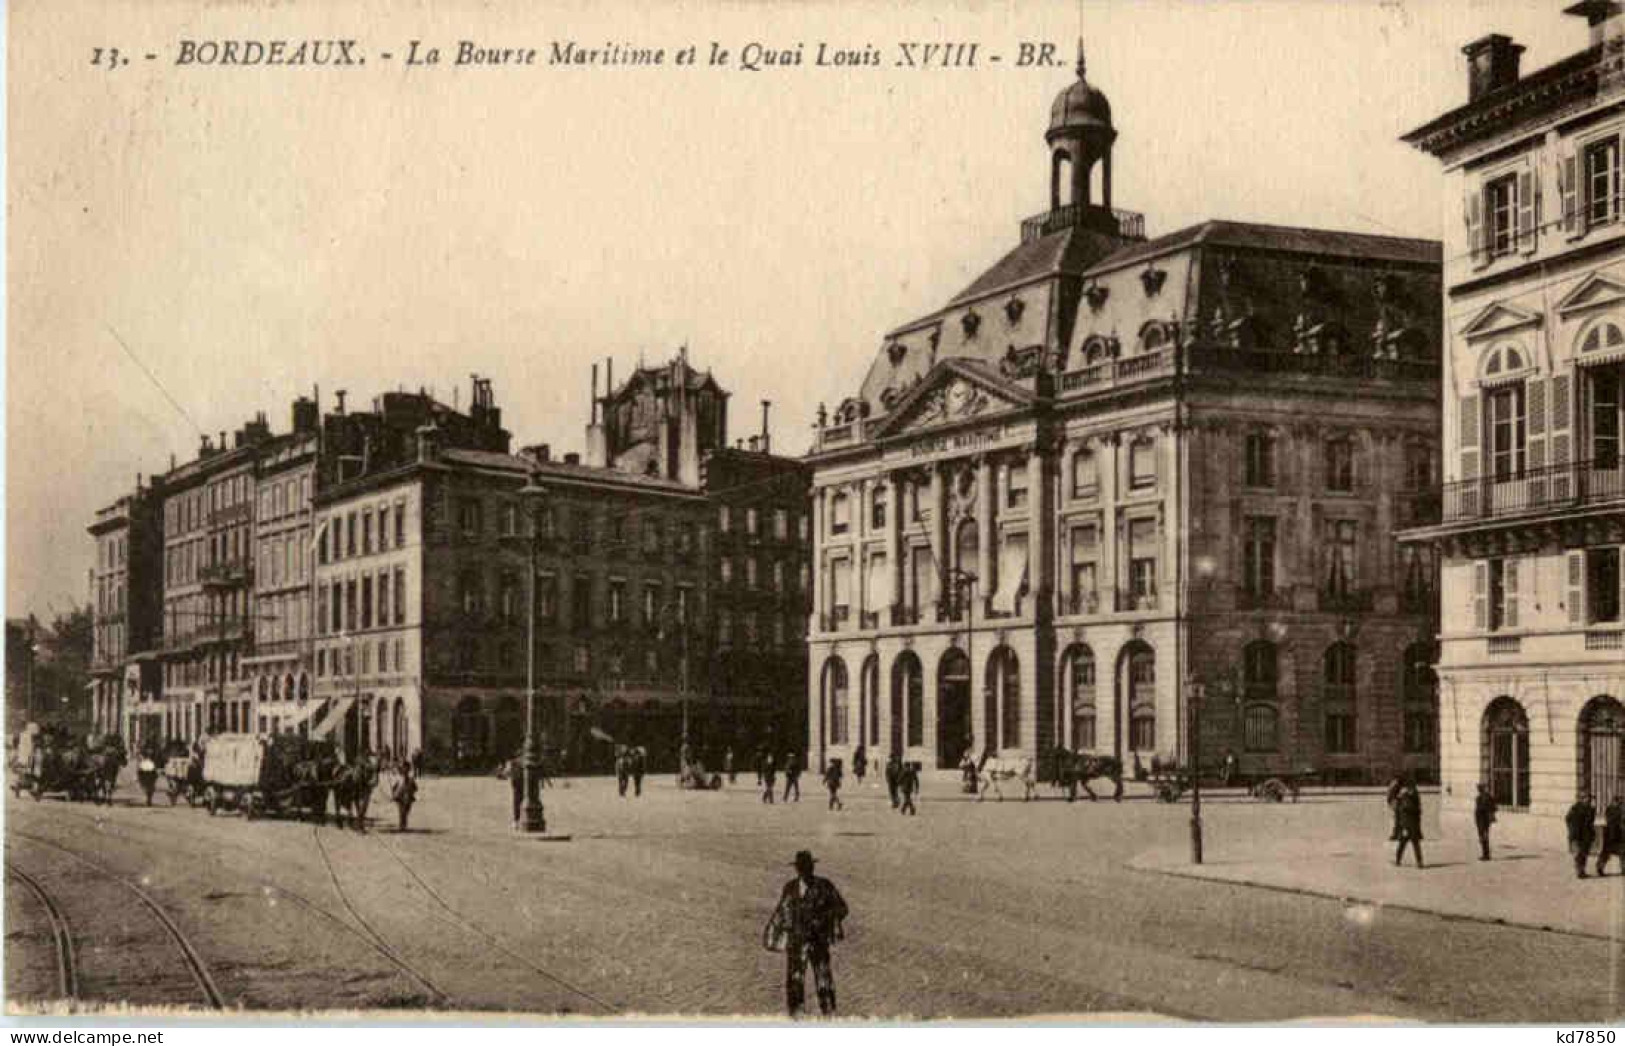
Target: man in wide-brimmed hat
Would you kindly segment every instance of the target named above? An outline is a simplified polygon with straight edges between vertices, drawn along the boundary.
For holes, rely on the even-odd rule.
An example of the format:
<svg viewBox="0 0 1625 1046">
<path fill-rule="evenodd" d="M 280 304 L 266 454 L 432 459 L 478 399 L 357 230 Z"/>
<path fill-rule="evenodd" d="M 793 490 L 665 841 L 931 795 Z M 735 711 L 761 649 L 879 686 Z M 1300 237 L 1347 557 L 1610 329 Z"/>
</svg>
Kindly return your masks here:
<svg viewBox="0 0 1625 1046">
<path fill-rule="evenodd" d="M 764 944 L 772 951 L 782 946 L 786 953 L 786 999 L 789 1015 L 798 1016 L 804 1008 L 806 967 L 811 964 L 821 1013 L 828 1017 L 837 1011 L 830 951 L 831 943 L 844 937 L 843 923 L 848 914 L 848 907 L 837 889 L 829 880 L 814 874 L 816 860 L 808 850 L 796 853 L 793 863 L 798 874 L 783 887 L 780 900 L 764 932 Z"/>
</svg>

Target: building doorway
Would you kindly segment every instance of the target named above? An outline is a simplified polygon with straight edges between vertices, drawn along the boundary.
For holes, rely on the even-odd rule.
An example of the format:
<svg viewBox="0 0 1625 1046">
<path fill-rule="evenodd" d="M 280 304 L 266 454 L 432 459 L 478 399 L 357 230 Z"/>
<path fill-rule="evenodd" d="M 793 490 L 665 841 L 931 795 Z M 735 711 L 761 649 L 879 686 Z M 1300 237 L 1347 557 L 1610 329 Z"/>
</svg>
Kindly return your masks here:
<svg viewBox="0 0 1625 1046">
<path fill-rule="evenodd" d="M 938 766 L 942 768 L 955 768 L 973 745 L 971 714 L 971 666 L 969 658 L 963 651 L 952 649 L 944 654 L 939 664 L 937 704 L 938 736 Z"/>
</svg>

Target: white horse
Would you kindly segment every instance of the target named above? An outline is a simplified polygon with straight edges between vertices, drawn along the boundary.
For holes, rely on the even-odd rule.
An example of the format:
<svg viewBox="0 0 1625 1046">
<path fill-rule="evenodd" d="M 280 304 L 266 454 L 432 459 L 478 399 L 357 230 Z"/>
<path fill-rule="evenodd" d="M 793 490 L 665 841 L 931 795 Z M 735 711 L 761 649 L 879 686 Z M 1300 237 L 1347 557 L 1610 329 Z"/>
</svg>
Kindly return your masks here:
<svg viewBox="0 0 1625 1046">
<path fill-rule="evenodd" d="M 992 787 L 999 801 L 1003 799 L 1001 782 L 1020 780 L 1024 791 L 1024 800 L 1031 800 L 1035 794 L 1037 783 L 1033 759 L 1027 758 L 1013 760 L 996 757 L 985 758 L 980 769 L 981 786 L 977 801 L 983 800 L 988 789 Z"/>
</svg>

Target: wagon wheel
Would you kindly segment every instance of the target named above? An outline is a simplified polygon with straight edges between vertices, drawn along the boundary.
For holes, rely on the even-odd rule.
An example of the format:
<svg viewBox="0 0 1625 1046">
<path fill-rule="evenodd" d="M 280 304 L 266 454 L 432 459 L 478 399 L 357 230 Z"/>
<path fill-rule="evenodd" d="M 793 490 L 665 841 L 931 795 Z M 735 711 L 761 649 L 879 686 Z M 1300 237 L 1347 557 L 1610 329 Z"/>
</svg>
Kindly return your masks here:
<svg viewBox="0 0 1625 1046">
<path fill-rule="evenodd" d="M 1261 784 L 1258 788 L 1257 794 L 1260 801 L 1276 803 L 1282 802 L 1287 791 L 1286 785 L 1277 778 L 1271 778 Z"/>
<path fill-rule="evenodd" d="M 1162 781 L 1157 784 L 1157 797 L 1160 802 L 1167 803 L 1172 803 L 1178 800 L 1182 790 L 1178 782 Z"/>
</svg>

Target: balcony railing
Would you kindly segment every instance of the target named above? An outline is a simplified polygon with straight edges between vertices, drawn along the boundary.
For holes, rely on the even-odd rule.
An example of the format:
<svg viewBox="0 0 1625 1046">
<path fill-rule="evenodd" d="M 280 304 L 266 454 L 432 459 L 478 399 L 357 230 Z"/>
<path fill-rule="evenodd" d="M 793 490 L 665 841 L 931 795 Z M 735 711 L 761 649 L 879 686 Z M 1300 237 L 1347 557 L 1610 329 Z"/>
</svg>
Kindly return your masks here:
<svg viewBox="0 0 1625 1046">
<path fill-rule="evenodd" d="M 1405 381 L 1440 381 L 1441 363 L 1435 359 L 1399 359 L 1379 358 L 1365 352 L 1335 353 L 1300 353 L 1289 351 L 1254 349 L 1236 349 L 1221 345 L 1203 345 L 1193 349 L 1188 356 L 1189 369 L 1196 372 L 1213 370 L 1276 374 L 1298 374 L 1369 380 Z"/>
<path fill-rule="evenodd" d="M 1339 591 L 1322 588 L 1317 593 L 1317 604 L 1320 612 L 1337 613 L 1367 613 L 1372 611 L 1374 606 L 1374 595 L 1371 590 L 1359 589 Z"/>
<path fill-rule="evenodd" d="M 199 571 L 199 581 L 206 586 L 230 586 L 249 583 L 251 575 L 251 569 L 247 560 L 234 560 L 226 562 L 211 564 L 204 567 Z"/>
<path fill-rule="evenodd" d="M 1173 375 L 1175 367 L 1175 348 L 1169 347 L 1148 353 L 1093 364 L 1062 375 L 1061 384 L 1062 392 L 1095 391 L 1135 384 Z"/>
<path fill-rule="evenodd" d="M 1098 592 L 1090 591 L 1074 591 L 1069 593 L 1065 604 L 1067 613 L 1072 615 L 1087 614 L 1095 614 L 1100 612 L 1100 598 Z"/>
<path fill-rule="evenodd" d="M 1293 597 L 1290 589 L 1265 589 L 1255 590 L 1242 586 L 1235 589 L 1236 606 L 1238 610 L 1268 610 L 1289 611 L 1293 610 Z"/>
<path fill-rule="evenodd" d="M 1145 238 L 1143 214 L 1119 209 L 1073 203 L 1024 219 L 1021 224 L 1021 240 L 1025 243 L 1074 226 L 1081 226 L 1127 239 L 1140 240 Z"/>
<path fill-rule="evenodd" d="M 1445 484 L 1437 493 L 1438 521 L 1446 523 L 1513 516 L 1625 501 L 1625 461 L 1616 458 L 1603 461 L 1585 461 L 1525 470 L 1501 476 L 1490 476 Z"/>
<path fill-rule="evenodd" d="M 893 626 L 906 626 L 919 624 L 920 619 L 920 611 L 918 606 L 904 605 L 896 605 L 891 608 L 891 622 Z"/>
<path fill-rule="evenodd" d="M 859 627 L 866 630 L 878 628 L 880 615 L 878 611 L 861 611 L 859 618 Z"/>
<path fill-rule="evenodd" d="M 1158 596 L 1155 591 L 1147 592 L 1136 592 L 1132 590 L 1117 589 L 1115 593 L 1115 608 L 1117 612 L 1152 611 L 1158 609 Z"/>
</svg>

